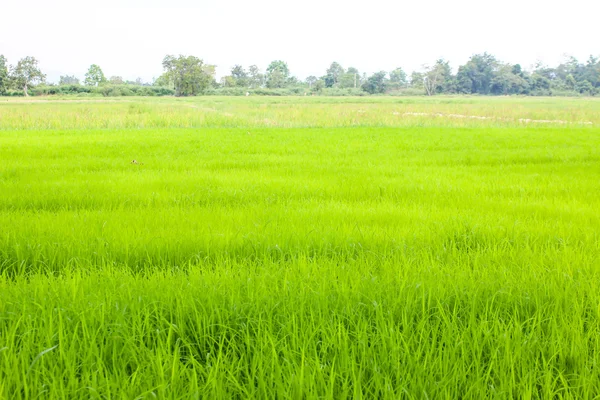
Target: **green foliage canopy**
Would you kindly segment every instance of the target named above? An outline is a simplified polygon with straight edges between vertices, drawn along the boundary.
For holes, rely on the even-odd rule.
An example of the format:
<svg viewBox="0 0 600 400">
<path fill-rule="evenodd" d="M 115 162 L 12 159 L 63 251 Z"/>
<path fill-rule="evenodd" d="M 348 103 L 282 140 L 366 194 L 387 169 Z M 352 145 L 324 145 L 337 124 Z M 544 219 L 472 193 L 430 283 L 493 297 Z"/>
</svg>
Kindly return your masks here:
<svg viewBox="0 0 600 400">
<path fill-rule="evenodd" d="M 30 56 L 28 56 L 18 61 L 16 67 L 13 67 L 10 73 L 11 79 L 15 87 L 23 90 L 25 96 L 28 96 L 28 90 L 30 86 L 36 83 L 44 82 L 46 75 L 41 72 L 38 65 L 39 64 L 38 60 Z"/>
<path fill-rule="evenodd" d="M 181 55 L 177 57 L 168 54 L 163 60 L 163 66 L 166 76 L 174 85 L 176 96 L 184 96 L 197 95 L 203 93 L 211 84 L 214 80 L 214 66 L 205 65 L 202 59 L 192 56 L 187 56 Z"/>
<path fill-rule="evenodd" d="M 92 64 L 89 68 L 87 73 L 85 74 L 85 78 L 84 83 L 88 86 L 98 86 L 101 84 L 106 82 L 106 78 L 101 68 L 96 64 Z"/>
</svg>

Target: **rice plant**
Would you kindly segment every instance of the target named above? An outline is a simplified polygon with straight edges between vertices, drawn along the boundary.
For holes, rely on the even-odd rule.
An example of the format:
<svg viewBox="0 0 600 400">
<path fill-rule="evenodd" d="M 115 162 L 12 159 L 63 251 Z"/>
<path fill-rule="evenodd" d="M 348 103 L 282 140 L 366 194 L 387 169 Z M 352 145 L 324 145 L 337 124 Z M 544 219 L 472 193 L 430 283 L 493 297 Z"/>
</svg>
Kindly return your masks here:
<svg viewBox="0 0 600 400">
<path fill-rule="evenodd" d="M 598 398 L 600 381 L 600 102 L 594 99 L 439 98 L 429 99 L 364 98 L 213 98 L 141 99 L 110 101 L 2 101 L 0 109 L 0 397 L 61 399 L 240 398 L 413 398 Z"/>
</svg>

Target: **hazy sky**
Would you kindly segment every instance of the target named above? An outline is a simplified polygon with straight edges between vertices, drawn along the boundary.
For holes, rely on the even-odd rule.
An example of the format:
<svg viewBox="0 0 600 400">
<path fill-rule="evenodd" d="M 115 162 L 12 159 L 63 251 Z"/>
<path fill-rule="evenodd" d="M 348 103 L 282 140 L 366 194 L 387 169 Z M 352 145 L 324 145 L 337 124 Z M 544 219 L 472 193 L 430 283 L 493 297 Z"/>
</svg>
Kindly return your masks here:
<svg viewBox="0 0 600 400">
<path fill-rule="evenodd" d="M 472 54 L 487 51 L 506 62 L 519 63 L 528 68 L 538 60 L 551 64 L 559 63 L 566 53 L 586 61 L 590 54 L 600 55 L 599 0 L 571 0 L 567 2 L 552 0 L 453 0 L 405 1 L 379 0 L 362 1 L 318 0 L 290 1 L 280 0 L 230 1 L 156 0 L 30 0 L 26 2 L 0 0 L 0 51 L 13 63 L 27 55 L 36 56 L 49 81 L 56 81 L 61 74 L 73 74 L 82 78 L 91 63 L 100 64 L 106 76 L 118 75 L 131 80 L 140 77 L 149 82 L 162 73 L 161 61 L 166 54 L 195 55 L 216 66 L 218 76 L 226 75 L 233 64 L 257 65 L 263 70 L 271 60 L 281 59 L 287 62 L 293 75 L 303 78 L 309 75 L 321 76 L 332 61 L 338 61 L 345 67 L 354 66 L 362 72 L 388 71 L 400 66 L 410 72 L 441 57 L 449 60 L 454 68 L 467 61 Z"/>
</svg>

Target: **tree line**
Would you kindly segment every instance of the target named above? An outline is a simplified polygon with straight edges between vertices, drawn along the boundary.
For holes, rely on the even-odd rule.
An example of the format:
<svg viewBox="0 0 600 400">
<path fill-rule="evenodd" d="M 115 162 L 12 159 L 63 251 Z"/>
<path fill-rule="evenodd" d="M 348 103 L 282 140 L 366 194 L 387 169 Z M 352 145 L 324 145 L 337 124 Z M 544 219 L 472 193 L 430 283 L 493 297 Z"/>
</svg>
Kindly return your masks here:
<svg viewBox="0 0 600 400">
<path fill-rule="evenodd" d="M 514 95 L 600 95 L 600 60 L 592 55 L 584 63 L 571 56 L 557 66 L 551 67 L 538 63 L 529 72 L 520 65 L 501 62 L 491 54 L 483 53 L 474 55 L 454 73 L 448 61 L 441 59 L 408 75 L 402 68 L 374 73 L 369 75 L 353 67 L 345 68 L 337 62 L 333 62 L 321 77 L 311 76 L 301 80 L 291 74 L 287 63 L 281 60 L 275 60 L 263 71 L 255 65 L 245 68 L 241 65 L 235 65 L 226 76 L 216 80 L 216 67 L 195 56 L 177 56 L 167 55 L 162 62 L 163 74 L 151 83 L 144 82 L 140 79 L 128 82 L 119 76 L 106 77 L 100 66 L 94 64 L 90 66 L 83 80 L 71 75 L 61 76 L 58 84 L 46 84 L 46 75 L 40 70 L 38 60 L 33 57 L 25 57 L 13 65 L 9 65 L 5 57 L 0 54 L 0 95 L 81 94 L 97 94 L 107 96 L 132 95 L 165 95 L 188 96 L 218 94 L 227 95 L 261 94 L 266 95 L 296 94 L 351 95 L 380 94 L 431 95 L 444 94 Z"/>
</svg>

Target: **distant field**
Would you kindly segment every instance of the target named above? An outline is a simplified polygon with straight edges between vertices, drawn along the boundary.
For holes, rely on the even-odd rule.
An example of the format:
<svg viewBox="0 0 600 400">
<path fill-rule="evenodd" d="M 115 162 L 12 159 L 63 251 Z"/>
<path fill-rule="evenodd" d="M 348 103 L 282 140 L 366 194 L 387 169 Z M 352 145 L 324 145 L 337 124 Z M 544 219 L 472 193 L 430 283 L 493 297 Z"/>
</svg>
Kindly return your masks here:
<svg viewBox="0 0 600 400">
<path fill-rule="evenodd" d="M 0 100 L 0 399 L 293 398 L 365 399 L 598 398 L 600 391 L 600 101 L 596 99 L 503 98 L 209 98 L 186 99 L 70 100 Z"/>
</svg>

